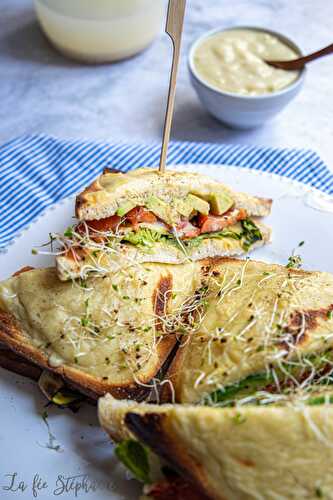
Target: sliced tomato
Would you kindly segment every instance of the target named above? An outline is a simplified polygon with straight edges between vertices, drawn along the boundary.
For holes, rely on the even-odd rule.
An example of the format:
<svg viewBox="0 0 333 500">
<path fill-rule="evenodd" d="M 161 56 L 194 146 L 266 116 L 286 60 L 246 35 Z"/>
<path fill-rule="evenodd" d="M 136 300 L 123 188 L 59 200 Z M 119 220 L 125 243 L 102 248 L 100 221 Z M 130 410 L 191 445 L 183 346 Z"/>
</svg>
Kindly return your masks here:
<svg viewBox="0 0 333 500">
<path fill-rule="evenodd" d="M 140 222 L 149 223 L 153 223 L 157 222 L 157 218 L 152 212 L 148 210 L 143 207 L 136 207 L 126 214 L 126 220 L 128 220 L 133 226 L 137 226 Z"/>
<path fill-rule="evenodd" d="M 121 217 L 115 215 L 110 217 L 98 220 L 87 221 L 87 225 L 89 229 L 90 230 L 94 230 L 100 232 L 106 232 L 115 231 L 119 225 L 121 221 Z"/>
<path fill-rule="evenodd" d="M 170 481 L 166 479 L 154 484 L 148 488 L 147 492 L 149 497 L 155 500 L 209 500 L 202 492 L 197 490 L 194 486 L 182 478 L 175 476 L 170 479 Z"/>
<path fill-rule="evenodd" d="M 200 228 L 199 228 L 195 226 L 187 220 L 183 220 L 176 228 L 177 234 L 181 239 L 185 239 L 194 238 L 200 235 Z"/>
<path fill-rule="evenodd" d="M 29 271 L 34 270 L 34 268 L 30 266 L 26 266 L 22 268 L 14 273 L 12 276 L 15 277 L 19 276 L 21 274 Z"/>
<path fill-rule="evenodd" d="M 200 214 L 198 218 L 198 224 L 200 228 L 200 234 L 221 231 L 226 228 L 238 222 L 247 218 L 247 214 L 246 210 L 242 209 L 237 209 L 233 208 L 221 216 L 205 215 Z"/>
<path fill-rule="evenodd" d="M 85 254 L 85 250 L 79 247 L 72 247 L 67 251 L 65 255 L 67 258 L 76 262 L 80 262 L 80 261 L 84 260 Z"/>
</svg>

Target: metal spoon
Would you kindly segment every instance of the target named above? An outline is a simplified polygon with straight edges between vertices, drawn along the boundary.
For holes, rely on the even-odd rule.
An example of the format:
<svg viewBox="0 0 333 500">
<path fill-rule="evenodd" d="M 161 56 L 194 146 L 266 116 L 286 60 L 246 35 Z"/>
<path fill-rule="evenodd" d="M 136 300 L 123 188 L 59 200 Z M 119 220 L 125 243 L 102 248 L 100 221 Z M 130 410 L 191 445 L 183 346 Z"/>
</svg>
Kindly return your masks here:
<svg viewBox="0 0 333 500">
<path fill-rule="evenodd" d="M 278 61 L 270 60 L 264 61 L 269 65 L 276 68 L 286 70 L 302 70 L 307 63 L 319 58 L 333 53 L 333 43 L 331 45 L 306 56 L 301 57 L 293 60 L 283 61 Z"/>
<path fill-rule="evenodd" d="M 173 45 L 173 59 L 172 66 L 169 89 L 167 108 L 165 120 L 162 146 L 159 169 L 160 173 L 164 173 L 166 166 L 168 148 L 170 137 L 173 115 L 176 90 L 177 77 L 180 57 L 180 52 L 183 27 L 186 4 L 186 0 L 169 0 L 168 13 L 166 27 L 166 32 L 171 38 Z"/>
</svg>

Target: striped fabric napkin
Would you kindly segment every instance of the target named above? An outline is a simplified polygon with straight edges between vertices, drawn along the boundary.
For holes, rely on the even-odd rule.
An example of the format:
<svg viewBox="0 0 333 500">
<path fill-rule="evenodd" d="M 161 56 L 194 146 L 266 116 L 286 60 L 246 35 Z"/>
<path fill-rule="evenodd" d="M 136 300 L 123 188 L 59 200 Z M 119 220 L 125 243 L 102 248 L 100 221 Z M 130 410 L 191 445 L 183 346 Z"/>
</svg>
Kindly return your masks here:
<svg viewBox="0 0 333 500">
<path fill-rule="evenodd" d="M 124 172 L 140 166 L 158 166 L 160 148 L 159 144 L 135 144 L 96 142 L 80 140 L 63 140 L 43 135 L 18 137 L 0 147 L 0 250 L 4 250 L 18 233 L 33 221 L 45 208 L 58 201 L 79 191 L 88 184 L 107 166 L 112 166 Z M 235 165 L 278 174 L 300 181 L 333 195 L 333 176 L 318 155 L 311 150 L 279 149 L 264 147 L 208 144 L 204 143 L 175 142 L 171 143 L 168 160 L 169 164 L 186 164 L 190 163 Z"/>
</svg>

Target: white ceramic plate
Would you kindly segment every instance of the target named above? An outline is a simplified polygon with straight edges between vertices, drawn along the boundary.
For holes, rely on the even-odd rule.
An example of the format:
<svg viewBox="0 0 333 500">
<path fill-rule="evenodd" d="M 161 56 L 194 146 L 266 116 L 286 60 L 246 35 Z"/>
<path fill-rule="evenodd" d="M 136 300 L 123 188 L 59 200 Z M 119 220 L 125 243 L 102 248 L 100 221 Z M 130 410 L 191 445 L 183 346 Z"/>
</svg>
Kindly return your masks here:
<svg viewBox="0 0 333 500">
<path fill-rule="evenodd" d="M 90 500 L 104 500 L 137 499 L 141 489 L 135 481 L 126 479 L 124 470 L 113 456 L 112 447 L 104 433 L 98 427 L 95 408 L 85 407 L 76 415 L 53 408 L 49 410 L 48 422 L 56 443 L 61 449 L 57 451 L 48 448 L 49 431 L 42 417 L 45 401 L 34 383 L 0 369 L 0 499 L 26 499 L 79 498 Z M 267 221 L 273 228 L 273 244 L 254 253 L 254 258 L 285 264 L 292 251 L 302 241 L 306 242 L 298 251 L 302 255 L 305 268 L 333 272 L 332 250 L 333 246 L 333 199 L 303 185 L 277 176 L 233 167 L 193 165 L 184 167 L 178 165 L 177 170 L 189 170 L 209 174 L 237 189 L 274 199 L 273 212 Z M 71 197 L 49 209 L 16 239 L 5 254 L 0 255 L 0 280 L 5 279 L 23 266 L 30 265 L 37 267 L 52 265 L 52 258 L 31 255 L 31 249 L 46 242 L 50 231 L 59 232 L 72 223 L 74 201 Z"/>
</svg>

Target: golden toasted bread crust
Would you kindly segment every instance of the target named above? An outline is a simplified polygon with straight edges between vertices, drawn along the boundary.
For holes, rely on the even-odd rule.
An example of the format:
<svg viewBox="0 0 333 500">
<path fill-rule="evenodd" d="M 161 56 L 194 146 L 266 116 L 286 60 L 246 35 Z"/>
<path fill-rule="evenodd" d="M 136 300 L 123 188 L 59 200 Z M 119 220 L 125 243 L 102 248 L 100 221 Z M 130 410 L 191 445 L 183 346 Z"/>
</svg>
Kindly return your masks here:
<svg viewBox="0 0 333 500">
<path fill-rule="evenodd" d="M 179 373 L 181 373 L 181 369 L 183 364 L 184 357 L 186 353 L 179 343 L 178 345 L 177 351 L 175 347 L 175 353 L 173 358 L 165 375 L 165 378 L 170 381 L 168 384 L 164 384 L 161 389 L 160 394 L 160 400 L 162 404 L 167 403 L 171 403 L 179 401 L 179 396 L 177 392 L 177 388 L 179 387 L 178 380 Z"/>
<path fill-rule="evenodd" d="M 29 362 L 28 360 L 21 356 L 15 353 L 6 347 L 0 347 L 0 367 L 4 368 L 4 369 L 9 371 L 31 379 L 37 382 L 42 372 L 42 369 L 33 363 Z"/>
<path fill-rule="evenodd" d="M 28 342 L 19 324 L 11 314 L 0 310 L 0 341 L 4 343 L 9 349 L 33 363 L 44 369 L 51 371 L 60 375 L 63 379 L 82 393 L 93 399 L 95 399 L 107 393 L 111 394 L 116 398 L 121 399 L 125 398 L 139 400 L 143 399 L 149 393 L 149 389 L 135 383 L 120 385 L 113 385 L 112 383 L 100 380 L 78 369 L 67 366 L 53 367 L 49 365 L 47 356 Z M 146 377 L 143 383 L 148 383 L 162 367 L 165 360 L 175 344 L 175 338 L 171 336 L 167 336 L 158 344 L 159 358 L 159 362 L 153 373 Z"/>
<path fill-rule="evenodd" d="M 106 172 L 98 178 L 77 197 L 75 210 L 77 218 L 84 220 L 102 219 L 114 215 L 117 209 L 119 200 L 123 202 L 131 193 L 145 197 L 149 194 L 157 194 L 161 192 L 172 194 L 180 198 L 192 191 L 199 190 L 202 195 L 212 192 L 216 189 L 221 188 L 233 195 L 237 206 L 241 205 L 248 211 L 249 215 L 266 216 L 271 212 L 272 200 L 235 192 L 218 181 L 205 175 L 187 172 L 179 172 L 171 171 L 161 174 L 156 170 L 148 168 L 135 169 L 125 174 L 116 171 Z"/>
<path fill-rule="evenodd" d="M 187 479 L 198 488 L 202 495 L 203 500 L 216 498 L 207 490 L 207 480 L 205 476 L 204 467 L 202 464 L 196 462 L 187 452 L 179 441 L 180 440 L 170 438 L 172 435 L 172 430 L 168 428 L 168 420 L 166 414 L 150 413 L 140 414 L 133 412 L 128 412 L 125 417 L 125 424 L 132 433 L 159 456 L 165 459 L 176 471 Z"/>
<path fill-rule="evenodd" d="M 7 348 L 40 368 L 49 370 L 60 375 L 65 381 L 78 390 L 89 397 L 95 399 L 107 393 L 111 394 L 116 398 L 122 399 L 126 398 L 130 399 L 141 400 L 145 398 L 150 393 L 150 389 L 143 386 L 137 383 L 113 384 L 108 381 L 101 380 L 82 371 L 69 366 L 63 365 L 59 367 L 53 367 L 49 365 L 47 356 L 40 350 L 33 346 L 25 335 L 20 324 L 13 315 L 0 309 L 0 341 Z M 171 273 L 161 277 L 152 295 L 153 310 L 158 318 L 166 314 L 171 296 L 173 282 Z M 165 335 L 156 347 L 158 354 L 158 362 L 154 367 L 153 371 L 140 380 L 141 383 L 148 384 L 153 377 L 161 370 L 170 353 L 171 353 L 177 341 L 174 335 Z M 161 328 L 161 324 L 157 319 L 156 326 L 157 330 Z M 26 272 L 29 269 L 25 268 L 22 272 Z M 39 378 L 35 371 L 36 378 Z"/>
</svg>

